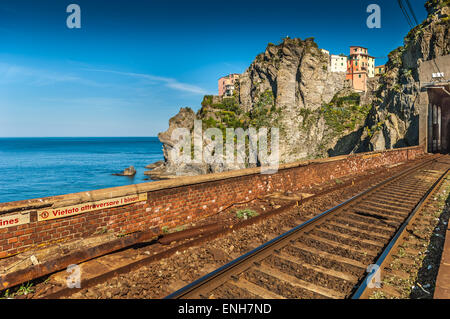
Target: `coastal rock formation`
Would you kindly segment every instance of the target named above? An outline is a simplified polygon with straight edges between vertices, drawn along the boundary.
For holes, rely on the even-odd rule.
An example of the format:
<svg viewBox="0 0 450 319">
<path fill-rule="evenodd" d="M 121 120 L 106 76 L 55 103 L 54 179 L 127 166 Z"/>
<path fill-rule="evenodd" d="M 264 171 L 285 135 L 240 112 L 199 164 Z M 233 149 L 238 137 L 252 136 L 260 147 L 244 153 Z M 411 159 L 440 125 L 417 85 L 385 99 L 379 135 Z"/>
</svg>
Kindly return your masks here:
<svg viewBox="0 0 450 319">
<path fill-rule="evenodd" d="M 153 169 L 154 169 L 164 164 L 164 161 L 158 161 L 154 163 L 152 163 L 150 164 L 145 167 L 145 168 L 150 170 Z"/>
<path fill-rule="evenodd" d="M 135 170 L 134 166 L 131 166 L 127 168 L 121 173 L 115 174 L 112 175 L 119 176 L 134 176 L 136 174 L 136 170 Z"/>
<path fill-rule="evenodd" d="M 345 79 L 345 73 L 338 73 L 329 71 L 329 56 L 321 51 L 312 37 L 306 40 L 285 38 L 279 45 L 269 44 L 264 53 L 259 54 L 254 61 L 235 84 L 234 97 L 205 96 L 200 110 L 195 114 L 190 108 L 181 108 L 179 113 L 169 120 L 169 129 L 158 136 L 162 143 L 165 161 L 163 165 L 147 173 L 152 179 L 186 175 L 193 175 L 225 171 L 255 166 L 259 165 L 247 160 L 243 163 L 207 164 L 175 164 L 170 152 L 175 144 L 171 137 L 174 130 L 178 128 L 194 129 L 194 120 L 201 120 L 203 129 L 220 128 L 225 133 L 227 128 L 270 128 L 275 127 L 279 129 L 280 137 L 280 164 L 303 159 L 323 157 L 343 152 L 337 141 L 359 129 L 364 122 L 368 108 L 361 105 L 362 97 L 358 94 L 353 93 Z"/>
<path fill-rule="evenodd" d="M 420 93 L 419 68 L 421 63 L 450 53 L 449 23 L 450 7 L 450 0 L 430 0 L 425 5 L 428 12 L 428 16 L 425 21 L 410 31 L 404 40 L 404 45 L 391 52 L 386 67 L 386 73 L 380 77 L 378 88 L 374 95 L 373 106 L 360 139 L 352 151 L 378 150 L 417 145 L 418 141 L 419 114 L 418 103 Z"/>
<path fill-rule="evenodd" d="M 143 173 L 153 179 L 164 179 L 173 178 L 177 176 L 190 175 L 195 175 L 208 173 L 208 169 L 206 164 L 175 163 L 175 159 L 172 158 L 172 149 L 177 141 L 172 140 L 172 134 L 175 129 L 185 129 L 192 131 L 194 127 L 194 122 L 197 117 L 193 110 L 188 107 L 184 108 L 181 108 L 178 114 L 177 114 L 169 120 L 169 127 L 167 131 L 158 134 L 159 139 L 163 145 L 163 153 L 165 161 L 162 165 L 157 166 L 150 171 Z"/>
<path fill-rule="evenodd" d="M 324 117 L 319 114 L 323 105 L 330 102 L 337 93 L 345 88 L 345 73 L 335 73 L 328 70 L 328 55 L 322 52 L 312 38 L 304 40 L 287 38 L 279 45 L 269 44 L 264 53 L 260 54 L 240 78 L 239 85 L 239 102 L 243 112 L 250 112 L 255 127 L 264 126 L 274 126 L 280 128 L 280 156 L 282 162 L 291 162 L 297 160 L 325 155 L 322 148 L 332 145 L 323 145 L 328 126 Z M 270 107 L 273 112 L 264 112 Z"/>
</svg>

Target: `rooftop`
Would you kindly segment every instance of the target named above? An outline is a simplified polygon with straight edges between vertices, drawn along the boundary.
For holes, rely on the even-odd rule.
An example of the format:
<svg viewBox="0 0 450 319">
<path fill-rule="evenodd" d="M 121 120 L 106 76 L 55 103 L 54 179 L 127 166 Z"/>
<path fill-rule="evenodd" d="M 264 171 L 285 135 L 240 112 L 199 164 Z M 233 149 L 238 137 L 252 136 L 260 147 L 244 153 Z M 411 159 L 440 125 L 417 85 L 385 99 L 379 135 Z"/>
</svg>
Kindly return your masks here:
<svg viewBox="0 0 450 319">
<path fill-rule="evenodd" d="M 241 74 L 236 73 L 232 73 L 227 75 L 226 75 L 219 78 L 219 80 L 224 78 L 228 78 L 228 77 L 236 75 L 238 76 Z"/>
</svg>

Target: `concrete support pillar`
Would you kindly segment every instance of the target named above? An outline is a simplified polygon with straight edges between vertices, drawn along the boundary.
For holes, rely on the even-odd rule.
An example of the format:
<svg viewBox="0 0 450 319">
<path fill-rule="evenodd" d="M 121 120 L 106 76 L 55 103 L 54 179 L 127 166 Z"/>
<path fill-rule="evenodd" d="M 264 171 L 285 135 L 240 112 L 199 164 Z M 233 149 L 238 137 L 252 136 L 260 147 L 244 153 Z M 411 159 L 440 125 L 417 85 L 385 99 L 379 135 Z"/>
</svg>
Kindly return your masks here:
<svg viewBox="0 0 450 319">
<path fill-rule="evenodd" d="M 418 98 L 416 99 L 415 108 L 417 109 L 419 117 L 419 128 L 418 145 L 422 146 L 425 152 L 431 152 L 431 146 L 430 148 L 431 143 L 430 136 L 430 121 L 431 107 L 429 99 L 428 92 L 424 91 L 425 92 L 419 92 Z"/>
</svg>

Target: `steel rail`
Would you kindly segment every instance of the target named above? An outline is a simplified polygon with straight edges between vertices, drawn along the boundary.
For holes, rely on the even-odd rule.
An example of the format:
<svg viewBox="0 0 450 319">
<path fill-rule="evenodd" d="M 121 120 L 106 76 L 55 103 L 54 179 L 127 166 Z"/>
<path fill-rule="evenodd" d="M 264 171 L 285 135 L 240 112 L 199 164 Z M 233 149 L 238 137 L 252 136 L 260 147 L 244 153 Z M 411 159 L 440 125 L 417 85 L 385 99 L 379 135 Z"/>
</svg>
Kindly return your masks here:
<svg viewBox="0 0 450 319">
<path fill-rule="evenodd" d="M 398 230 L 377 260 L 375 264 L 379 270 L 383 269 L 389 259 L 394 251 L 398 246 L 401 240 L 404 236 L 406 232 L 407 228 L 415 218 L 417 213 L 419 212 L 430 197 L 439 187 L 450 170 L 449 168 L 428 190 L 417 205 L 415 207 L 408 217 Z M 351 297 L 351 299 L 363 299 L 368 297 L 369 292 L 372 288 L 367 286 L 371 281 L 374 275 L 372 273 L 368 273 L 364 278 L 358 288 Z"/>
</svg>

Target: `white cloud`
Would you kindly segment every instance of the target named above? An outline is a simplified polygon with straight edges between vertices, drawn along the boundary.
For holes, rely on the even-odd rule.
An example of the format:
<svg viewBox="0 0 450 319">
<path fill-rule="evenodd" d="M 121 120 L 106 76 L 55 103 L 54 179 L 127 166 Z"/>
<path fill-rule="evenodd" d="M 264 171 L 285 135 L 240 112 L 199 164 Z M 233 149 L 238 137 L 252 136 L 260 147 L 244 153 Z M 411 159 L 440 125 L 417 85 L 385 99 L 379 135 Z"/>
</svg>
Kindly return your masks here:
<svg viewBox="0 0 450 319">
<path fill-rule="evenodd" d="M 117 108 L 132 107 L 136 105 L 136 101 L 124 98 L 100 97 L 85 97 L 81 98 L 72 98 L 68 99 L 64 98 L 41 98 L 40 100 L 44 102 L 58 103 L 70 106 L 81 106 L 90 108 L 91 107 L 95 107 L 96 109 L 109 110 L 107 109 Z"/>
<path fill-rule="evenodd" d="M 32 68 L 9 64 L 4 63 L 0 63 L 0 83 L 7 84 L 15 83 L 20 82 L 27 82 L 38 86 L 42 86 L 56 83 L 61 82 L 74 82 L 90 86 L 104 86 L 103 84 L 87 79 L 78 76 L 49 71 L 48 70 Z"/>
<path fill-rule="evenodd" d="M 160 82 L 164 83 L 167 87 L 177 90 L 191 93 L 204 95 L 209 93 L 205 90 L 197 86 L 180 82 L 175 79 L 171 78 L 157 76 L 148 74 L 128 72 L 123 72 L 111 70 L 99 69 L 84 69 L 86 70 L 96 72 L 100 72 L 111 73 L 131 77 L 149 80 L 151 81 Z"/>
<path fill-rule="evenodd" d="M 70 73 L 55 72 L 50 70 L 34 68 L 30 67 L 4 63 L 0 63 L 0 83 L 4 84 L 21 83 L 26 83 L 39 86 L 43 86 L 58 83 L 71 82 L 89 86 L 99 87 L 116 86 L 118 84 L 109 84 L 105 82 L 98 82 L 91 79 Z M 151 84 L 156 84 L 160 83 L 169 88 L 179 91 L 202 95 L 209 94 L 206 90 L 198 86 L 180 82 L 176 79 L 141 73 L 123 72 L 112 70 L 88 68 L 82 68 L 81 70 L 93 72 L 109 73 L 127 77 L 141 79 L 152 82 Z"/>
</svg>

